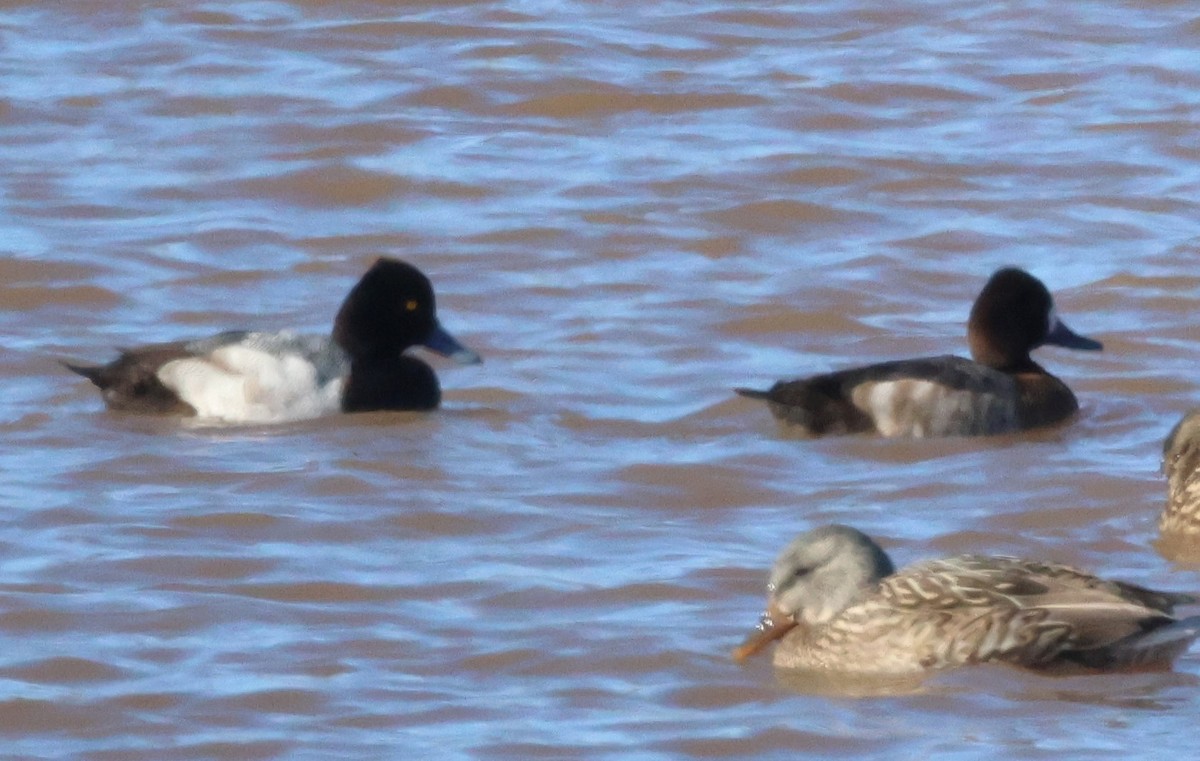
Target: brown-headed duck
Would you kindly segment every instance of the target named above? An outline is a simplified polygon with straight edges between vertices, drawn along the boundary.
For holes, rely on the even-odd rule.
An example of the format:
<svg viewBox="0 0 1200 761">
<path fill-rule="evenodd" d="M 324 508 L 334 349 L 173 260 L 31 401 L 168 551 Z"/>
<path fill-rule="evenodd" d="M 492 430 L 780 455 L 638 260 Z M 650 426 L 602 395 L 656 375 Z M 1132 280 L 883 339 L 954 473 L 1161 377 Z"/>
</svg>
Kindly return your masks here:
<svg viewBox="0 0 1200 761">
<path fill-rule="evenodd" d="M 1046 343 L 1081 350 L 1101 350 L 1102 343 L 1073 333 L 1058 317 L 1050 293 L 1040 280 L 1019 269 L 1007 268 L 994 272 L 975 301 L 968 322 L 968 339 L 973 360 L 951 355 L 894 361 L 777 383 L 768 390 L 736 389 L 743 396 L 766 400 L 775 417 L 811 436 L 863 433 L 918 437 L 984 435 L 1013 432 L 1059 423 L 1077 412 L 1078 402 L 1069 388 L 1031 359 L 1030 351 Z"/>
</svg>

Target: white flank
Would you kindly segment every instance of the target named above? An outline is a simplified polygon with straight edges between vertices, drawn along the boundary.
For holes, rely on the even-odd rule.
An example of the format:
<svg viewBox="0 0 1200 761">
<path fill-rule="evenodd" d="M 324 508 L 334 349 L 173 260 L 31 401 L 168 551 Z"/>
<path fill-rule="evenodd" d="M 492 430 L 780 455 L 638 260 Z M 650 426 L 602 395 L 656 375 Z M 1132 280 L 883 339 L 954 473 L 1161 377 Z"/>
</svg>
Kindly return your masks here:
<svg viewBox="0 0 1200 761">
<path fill-rule="evenodd" d="M 1016 430 L 1016 405 L 1002 395 L 950 388 L 935 382 L 915 379 L 902 380 L 861 383 L 852 393 L 852 402 L 871 417 L 878 431 L 885 436 L 906 436 L 919 437 L 997 433 Z"/>
<path fill-rule="evenodd" d="M 921 437 L 933 434 L 930 415 L 914 414 L 914 412 L 925 412 L 939 417 L 938 402 L 945 392 L 944 387 L 929 381 L 906 379 L 902 380 L 866 383 L 854 390 L 853 402 L 872 418 L 879 432 L 885 436 L 908 436 Z"/>
<path fill-rule="evenodd" d="M 207 356 L 177 360 L 166 363 L 158 371 L 159 379 L 196 410 L 198 417 L 230 422 L 279 422 L 312 418 L 339 410 L 343 379 L 337 378 L 318 386 L 316 369 L 307 359 L 296 353 L 275 354 L 235 344 L 216 349 Z"/>
</svg>

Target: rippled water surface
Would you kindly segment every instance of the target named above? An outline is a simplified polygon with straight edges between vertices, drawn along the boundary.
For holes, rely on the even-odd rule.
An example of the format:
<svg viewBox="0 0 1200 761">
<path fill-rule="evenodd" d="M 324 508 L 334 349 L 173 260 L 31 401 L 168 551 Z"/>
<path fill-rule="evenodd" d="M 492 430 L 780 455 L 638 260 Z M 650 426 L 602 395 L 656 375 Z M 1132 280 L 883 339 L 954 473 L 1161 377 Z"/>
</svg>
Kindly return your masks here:
<svg viewBox="0 0 1200 761">
<path fill-rule="evenodd" d="M 761 610 L 766 567 L 796 531 L 836 519 L 875 534 L 899 562 L 969 550 L 1052 557 L 1148 585 L 1200 591 L 1200 572 L 1155 552 L 1159 442 L 1198 393 L 1200 270 L 1200 16 L 1188 2 L 699 3 L 457 2 L 6 3 L 0 11 L 0 322 L 6 351 L 0 354 L 0 729 L 7 757 L 92 759 L 451 758 L 1155 758 L 1195 740 L 1200 709 L 1200 647 L 1171 673 L 1053 679 L 986 667 L 880 692 L 774 675 L 766 657 L 739 668 L 727 656 Z M 439 413 L 349 416 L 267 428 L 207 428 L 113 414 L 58 359 L 108 360 L 114 347 L 242 328 L 327 329 L 346 290 L 380 253 L 414 261 L 435 279 L 444 324 L 487 359 L 466 369 L 437 361 L 446 401 Z M 1074 425 L 1033 436 L 964 441 L 799 440 L 778 429 L 762 406 L 729 390 L 867 360 L 965 351 L 963 321 L 988 273 L 1007 263 L 1026 267 L 1049 283 L 1069 324 L 1106 342 L 1103 355 L 1042 349 L 1037 358 L 1077 389 L 1084 410 Z"/>
</svg>

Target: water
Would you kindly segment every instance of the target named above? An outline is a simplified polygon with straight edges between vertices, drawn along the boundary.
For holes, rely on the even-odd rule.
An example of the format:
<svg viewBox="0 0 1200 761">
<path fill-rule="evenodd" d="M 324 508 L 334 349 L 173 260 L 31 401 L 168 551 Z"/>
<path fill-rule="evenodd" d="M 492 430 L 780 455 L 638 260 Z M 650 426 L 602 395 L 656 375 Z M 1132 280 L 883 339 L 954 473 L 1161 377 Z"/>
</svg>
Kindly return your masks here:
<svg viewBox="0 0 1200 761">
<path fill-rule="evenodd" d="M 992 667 L 963 671 L 882 695 L 775 676 L 766 657 L 739 668 L 727 656 L 760 612 L 766 568 L 798 530 L 836 520 L 876 535 L 899 563 L 967 550 L 1066 560 L 1144 585 L 1200 590 L 1197 568 L 1165 559 L 1152 544 L 1166 488 L 1157 470 L 1161 438 L 1198 395 L 1195 370 L 1200 168 L 1198 21 L 1186 3 L 1018 3 L 437 3 L 17 4 L 0 9 L 0 157 L 5 167 L 0 215 L 0 375 L 0 730 L 11 757 L 108 759 L 277 758 L 843 758 L 1161 758 L 1197 736 L 1200 649 L 1165 674 L 1052 679 Z M 58 359 L 108 360 L 114 346 L 200 336 L 231 328 L 327 330 L 344 292 L 380 253 L 414 261 L 435 280 L 444 325 L 486 358 L 477 368 L 436 361 L 447 401 L 436 415 L 371 414 L 265 428 L 206 428 L 104 413 L 95 391 L 57 365 Z M 988 273 L 1008 263 L 1027 267 L 1049 284 L 1069 325 L 1106 343 L 1103 355 L 1042 349 L 1037 358 L 1078 391 L 1083 413 L 1072 426 L 1031 436 L 967 441 L 795 440 L 730 388 L 886 358 L 965 351 L 964 316 Z"/>
</svg>

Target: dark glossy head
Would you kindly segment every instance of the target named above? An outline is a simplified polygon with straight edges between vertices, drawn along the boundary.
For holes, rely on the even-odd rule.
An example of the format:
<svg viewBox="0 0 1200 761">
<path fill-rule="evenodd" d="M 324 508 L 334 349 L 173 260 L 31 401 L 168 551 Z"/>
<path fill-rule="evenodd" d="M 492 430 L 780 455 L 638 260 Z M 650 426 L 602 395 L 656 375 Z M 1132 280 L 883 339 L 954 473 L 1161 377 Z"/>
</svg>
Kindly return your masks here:
<svg viewBox="0 0 1200 761">
<path fill-rule="evenodd" d="M 479 362 L 478 355 L 461 345 L 438 324 L 433 288 L 427 277 L 413 265 L 394 259 L 380 258 L 362 277 L 347 296 L 335 319 L 332 338 L 354 359 L 383 355 L 395 355 L 412 346 L 421 345 L 463 363 Z"/>
<path fill-rule="evenodd" d="M 973 304 L 968 324 L 968 340 L 973 358 L 982 364 L 999 369 L 1018 369 L 1031 363 L 1029 352 L 1042 345 L 1051 344 L 1082 350 L 1101 350 L 1101 343 L 1073 332 L 1058 318 L 1051 295 L 1042 282 L 1028 273 L 1016 268 L 1005 268 L 994 272 Z"/>
</svg>

